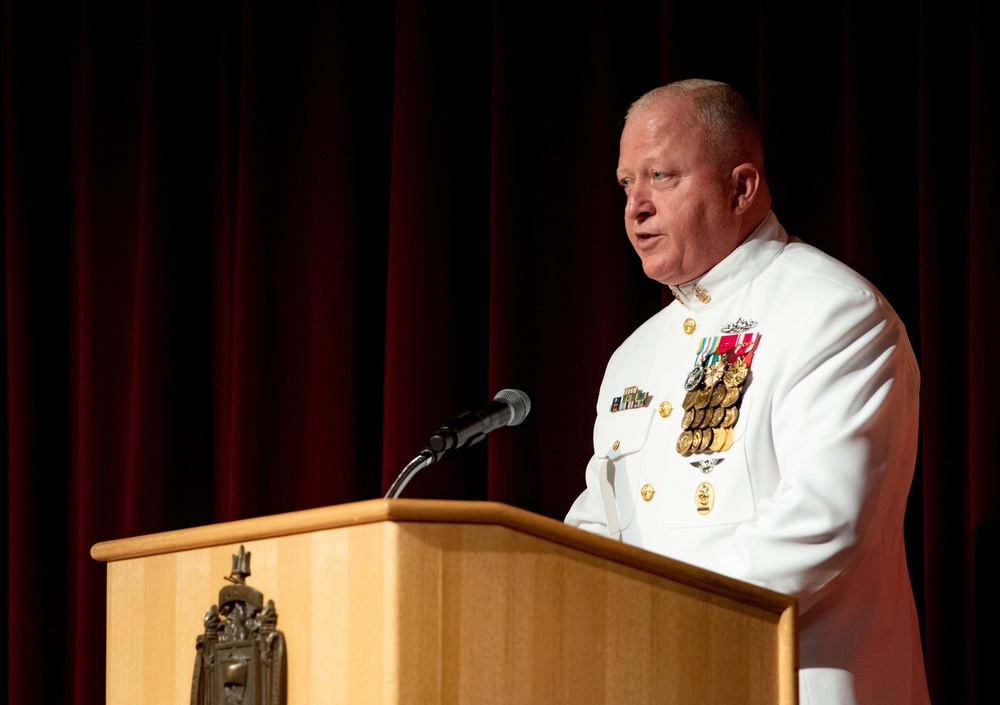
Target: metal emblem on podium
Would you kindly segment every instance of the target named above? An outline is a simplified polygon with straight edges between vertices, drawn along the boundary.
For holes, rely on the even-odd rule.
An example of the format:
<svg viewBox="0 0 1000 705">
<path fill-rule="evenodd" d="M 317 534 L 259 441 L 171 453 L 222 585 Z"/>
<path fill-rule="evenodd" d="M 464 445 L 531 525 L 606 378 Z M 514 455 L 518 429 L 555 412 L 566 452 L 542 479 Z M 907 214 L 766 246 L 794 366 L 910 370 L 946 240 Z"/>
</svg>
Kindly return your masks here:
<svg viewBox="0 0 1000 705">
<path fill-rule="evenodd" d="M 246 584 L 246 578 L 250 576 L 250 554 L 240 545 L 239 553 L 233 555 L 232 574 L 224 579 L 233 583 L 220 589 L 218 605 L 212 605 L 204 617 L 205 632 L 196 639 L 196 655 L 191 695 L 191 705 L 285 705 L 287 692 L 286 675 L 286 655 L 284 635 L 276 629 L 278 616 L 272 599 L 264 605 L 262 593 Z"/>
</svg>

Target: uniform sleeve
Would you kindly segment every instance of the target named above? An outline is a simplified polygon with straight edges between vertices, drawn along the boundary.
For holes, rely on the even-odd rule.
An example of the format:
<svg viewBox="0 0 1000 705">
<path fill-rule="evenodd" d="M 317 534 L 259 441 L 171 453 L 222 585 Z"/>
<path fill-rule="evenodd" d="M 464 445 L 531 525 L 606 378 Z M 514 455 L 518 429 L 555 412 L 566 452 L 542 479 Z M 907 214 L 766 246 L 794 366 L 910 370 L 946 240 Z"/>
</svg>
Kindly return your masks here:
<svg viewBox="0 0 1000 705">
<path fill-rule="evenodd" d="M 919 406 L 919 372 L 902 324 L 884 301 L 871 292 L 841 289 L 813 309 L 787 349 L 787 364 L 783 367 L 768 409 L 769 419 L 755 428 L 771 430 L 771 442 L 757 445 L 772 448 L 780 479 L 774 491 L 757 499 L 755 518 L 738 526 L 732 537 L 734 576 L 797 597 L 804 612 L 863 550 L 885 540 L 885 534 L 900 531 L 915 462 Z"/>
</svg>

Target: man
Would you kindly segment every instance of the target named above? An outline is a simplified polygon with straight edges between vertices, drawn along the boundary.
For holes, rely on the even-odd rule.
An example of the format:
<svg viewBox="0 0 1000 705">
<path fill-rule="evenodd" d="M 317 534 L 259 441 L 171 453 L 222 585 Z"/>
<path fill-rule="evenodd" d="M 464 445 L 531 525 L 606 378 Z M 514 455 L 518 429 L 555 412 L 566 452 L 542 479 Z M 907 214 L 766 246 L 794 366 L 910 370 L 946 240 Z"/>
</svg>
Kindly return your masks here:
<svg viewBox="0 0 1000 705">
<path fill-rule="evenodd" d="M 621 138 L 618 178 L 626 196 L 625 226 L 647 276 L 671 288 L 676 300 L 636 330 L 611 357 L 598 397 L 594 456 L 587 468 L 587 488 L 570 509 L 566 522 L 723 574 L 797 597 L 800 615 L 800 703 L 928 703 L 916 612 L 903 549 L 903 518 L 916 456 L 919 372 L 902 323 L 874 287 L 851 269 L 785 233 L 771 210 L 758 127 L 746 102 L 729 85 L 694 79 L 660 87 L 640 98 L 628 111 Z"/>
</svg>

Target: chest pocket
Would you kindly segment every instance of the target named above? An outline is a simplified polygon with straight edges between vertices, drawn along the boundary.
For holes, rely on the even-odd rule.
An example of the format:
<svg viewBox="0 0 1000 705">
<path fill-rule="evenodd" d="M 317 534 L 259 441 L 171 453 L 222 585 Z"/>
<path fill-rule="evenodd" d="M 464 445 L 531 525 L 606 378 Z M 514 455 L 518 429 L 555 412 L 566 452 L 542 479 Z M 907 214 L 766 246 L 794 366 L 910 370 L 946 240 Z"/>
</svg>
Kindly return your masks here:
<svg viewBox="0 0 1000 705">
<path fill-rule="evenodd" d="M 605 412 L 598 415 L 594 428 L 594 443 L 595 455 L 600 458 L 627 456 L 639 452 L 645 444 L 655 409 L 652 406 L 616 412 Z"/>
<path fill-rule="evenodd" d="M 650 443 L 650 452 L 643 454 L 640 480 L 653 486 L 657 491 L 650 502 L 638 501 L 641 525 L 688 529 L 702 527 L 711 527 L 742 522 L 751 519 L 755 513 L 754 491 L 746 453 L 746 432 L 750 419 L 751 399 L 746 399 L 741 409 L 741 418 L 734 428 L 734 443 L 728 451 L 715 453 L 682 455 L 677 452 L 675 444 Z"/>
<path fill-rule="evenodd" d="M 596 457 L 609 461 L 609 479 L 614 488 L 615 502 L 618 508 L 621 529 L 625 530 L 632 522 L 635 512 L 635 502 L 639 489 L 639 470 L 642 451 L 646 443 L 655 410 L 652 406 L 615 412 L 604 412 L 599 414 L 595 422 L 593 439 Z"/>
</svg>

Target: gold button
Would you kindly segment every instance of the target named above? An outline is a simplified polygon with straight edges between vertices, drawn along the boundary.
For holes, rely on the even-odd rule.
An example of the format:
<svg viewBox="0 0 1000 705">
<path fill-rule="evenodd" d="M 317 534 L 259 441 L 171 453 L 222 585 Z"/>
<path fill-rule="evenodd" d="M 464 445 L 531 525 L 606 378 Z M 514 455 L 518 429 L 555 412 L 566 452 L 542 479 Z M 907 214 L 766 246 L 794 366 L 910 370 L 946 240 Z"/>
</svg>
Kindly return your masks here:
<svg viewBox="0 0 1000 705">
<path fill-rule="evenodd" d="M 660 403 L 658 411 L 661 417 L 666 418 L 672 413 L 672 404 L 668 401 L 664 401 Z"/>
<path fill-rule="evenodd" d="M 620 441 L 619 440 L 615 440 L 612 447 L 613 450 L 618 450 L 620 443 Z"/>
<path fill-rule="evenodd" d="M 646 484 L 640 489 L 640 494 L 643 500 L 647 502 L 651 501 L 655 493 L 654 489 L 651 484 Z"/>
<path fill-rule="evenodd" d="M 683 324 L 683 329 L 686 334 L 690 335 L 694 333 L 696 326 L 695 322 L 692 318 L 687 318 Z"/>
</svg>

